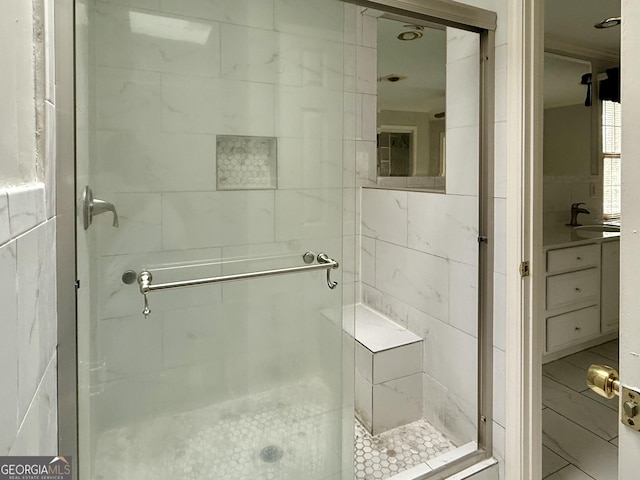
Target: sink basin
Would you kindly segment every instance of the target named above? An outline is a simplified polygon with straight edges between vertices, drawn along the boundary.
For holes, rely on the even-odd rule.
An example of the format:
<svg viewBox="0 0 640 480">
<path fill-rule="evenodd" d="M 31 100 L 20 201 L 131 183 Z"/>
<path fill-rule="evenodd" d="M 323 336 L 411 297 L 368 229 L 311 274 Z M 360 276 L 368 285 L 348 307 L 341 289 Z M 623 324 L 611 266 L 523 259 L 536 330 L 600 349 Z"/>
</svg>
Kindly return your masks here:
<svg viewBox="0 0 640 480">
<path fill-rule="evenodd" d="M 620 227 L 616 225 L 610 225 L 596 224 L 594 225 L 588 225 L 578 226 L 573 228 L 573 234 L 580 239 L 587 239 L 604 238 L 616 236 L 620 235 Z"/>
<path fill-rule="evenodd" d="M 603 233 L 616 232 L 620 232 L 620 227 L 616 225 L 608 225 L 596 224 L 594 225 L 587 225 L 579 226 L 575 227 L 575 230 L 581 232 L 599 232 Z"/>
</svg>

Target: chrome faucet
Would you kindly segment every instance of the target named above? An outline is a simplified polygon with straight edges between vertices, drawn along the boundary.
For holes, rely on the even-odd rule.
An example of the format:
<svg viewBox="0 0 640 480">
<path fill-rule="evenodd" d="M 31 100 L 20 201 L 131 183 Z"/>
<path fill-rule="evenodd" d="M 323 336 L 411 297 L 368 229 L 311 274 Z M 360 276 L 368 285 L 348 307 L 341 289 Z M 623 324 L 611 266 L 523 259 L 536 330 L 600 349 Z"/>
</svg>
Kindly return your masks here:
<svg viewBox="0 0 640 480">
<path fill-rule="evenodd" d="M 581 205 L 585 205 L 585 203 L 581 202 L 579 203 L 573 203 L 571 206 L 571 220 L 569 224 L 566 225 L 571 226 L 579 226 L 582 224 L 577 223 L 577 218 L 578 214 L 583 213 L 588 214 L 591 212 L 585 208 L 581 208 Z"/>
</svg>

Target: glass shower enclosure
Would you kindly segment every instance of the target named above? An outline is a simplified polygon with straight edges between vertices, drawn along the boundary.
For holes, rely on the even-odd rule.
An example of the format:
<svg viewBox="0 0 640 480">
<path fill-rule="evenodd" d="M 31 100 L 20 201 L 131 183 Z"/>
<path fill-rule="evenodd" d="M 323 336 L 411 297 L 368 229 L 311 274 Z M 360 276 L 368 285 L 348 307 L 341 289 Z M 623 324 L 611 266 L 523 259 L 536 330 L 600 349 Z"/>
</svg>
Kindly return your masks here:
<svg viewBox="0 0 640 480">
<path fill-rule="evenodd" d="M 343 314 L 343 303 L 353 298 L 353 230 L 343 226 L 343 212 L 353 207 L 355 189 L 343 184 L 343 146 L 345 134 L 343 53 L 345 34 L 345 4 L 337 0 L 208 0 L 76 0 L 76 187 L 81 214 L 77 228 L 78 279 L 79 477 L 85 480 L 205 479 L 351 479 L 353 438 L 353 339 L 353 316 Z"/>
</svg>

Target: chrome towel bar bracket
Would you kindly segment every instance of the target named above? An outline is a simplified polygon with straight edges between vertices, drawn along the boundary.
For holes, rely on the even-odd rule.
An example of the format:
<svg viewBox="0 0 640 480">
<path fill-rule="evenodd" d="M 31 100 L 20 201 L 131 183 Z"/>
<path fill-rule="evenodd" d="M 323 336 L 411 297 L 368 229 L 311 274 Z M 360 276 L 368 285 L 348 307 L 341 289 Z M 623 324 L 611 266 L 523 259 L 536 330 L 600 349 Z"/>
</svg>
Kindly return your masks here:
<svg viewBox="0 0 640 480">
<path fill-rule="evenodd" d="M 293 273 L 298 273 L 326 269 L 327 286 L 333 290 L 339 284 L 331 279 L 330 270 L 339 268 L 339 263 L 324 253 L 317 254 L 317 264 L 251 272 L 188 280 L 153 284 L 153 276 L 151 272 L 147 270 L 141 271 L 137 278 L 139 286 L 140 292 L 144 297 L 144 307 L 143 313 L 146 319 L 151 312 L 148 300 L 148 294 L 154 291 L 204 285 L 271 276 L 275 276 Z"/>
</svg>

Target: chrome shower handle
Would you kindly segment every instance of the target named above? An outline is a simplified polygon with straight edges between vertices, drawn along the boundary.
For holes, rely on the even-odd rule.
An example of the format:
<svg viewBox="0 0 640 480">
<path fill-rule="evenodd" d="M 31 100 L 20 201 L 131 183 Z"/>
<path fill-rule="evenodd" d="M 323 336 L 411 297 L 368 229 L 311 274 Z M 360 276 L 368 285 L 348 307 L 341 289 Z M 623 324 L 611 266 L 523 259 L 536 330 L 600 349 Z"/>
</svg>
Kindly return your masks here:
<svg viewBox="0 0 640 480">
<path fill-rule="evenodd" d="M 332 259 L 325 253 L 320 253 L 317 257 L 318 263 L 323 264 L 331 264 L 331 266 L 327 268 L 326 273 L 326 278 L 327 284 L 330 289 L 335 289 L 338 284 L 336 281 L 332 281 L 331 276 L 331 269 L 339 268 L 339 263 Z"/>
<path fill-rule="evenodd" d="M 84 230 L 87 230 L 91 224 L 94 216 L 107 212 L 111 212 L 113 215 L 113 227 L 119 227 L 119 220 L 117 212 L 113 204 L 93 197 L 93 193 L 90 187 L 86 186 L 83 195 L 83 222 Z"/>
</svg>

